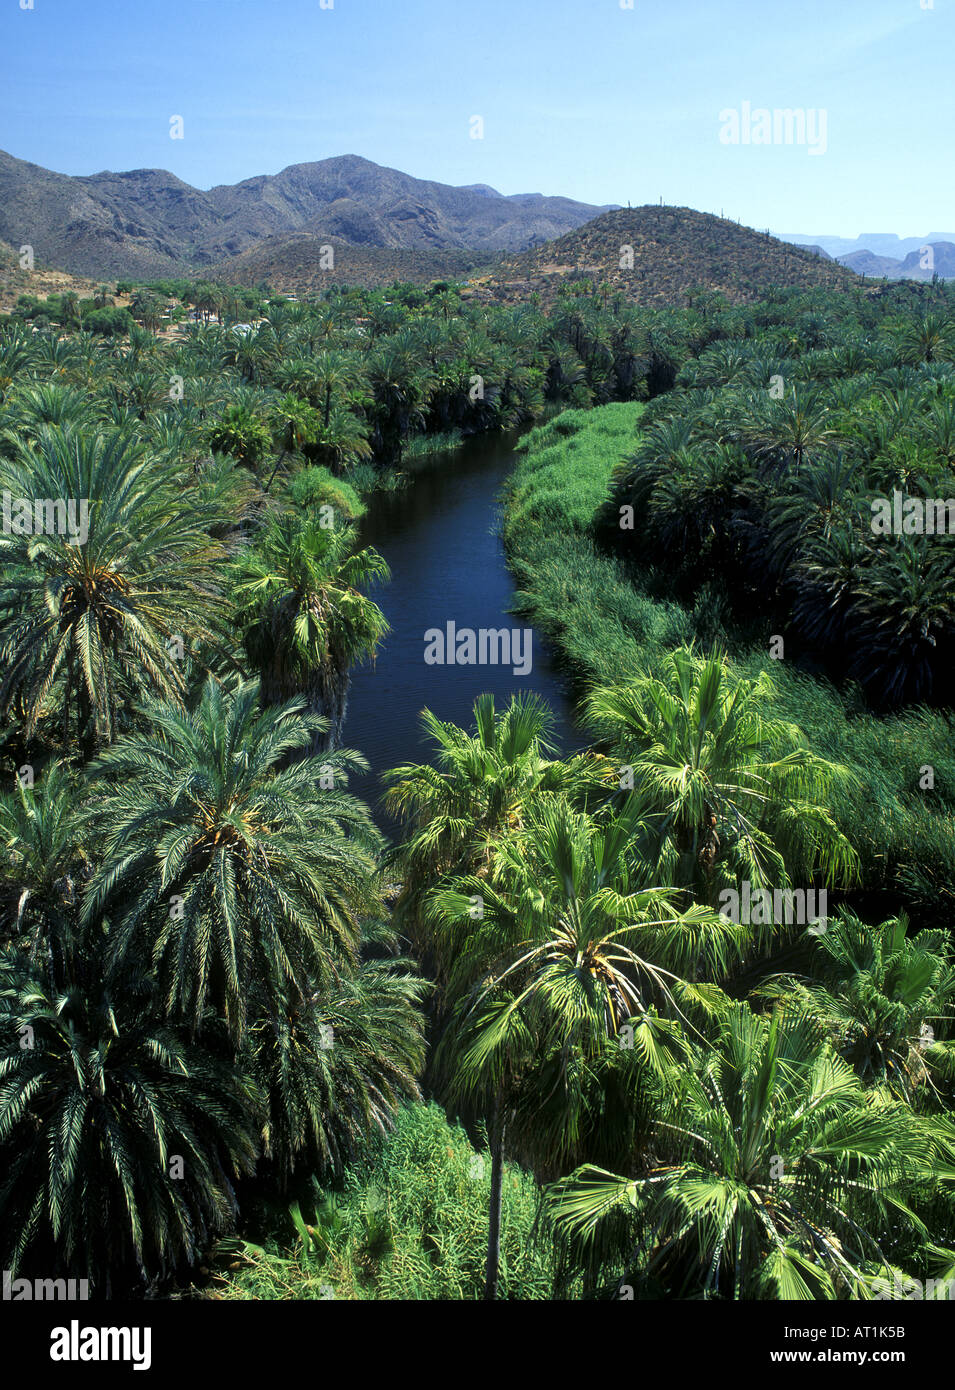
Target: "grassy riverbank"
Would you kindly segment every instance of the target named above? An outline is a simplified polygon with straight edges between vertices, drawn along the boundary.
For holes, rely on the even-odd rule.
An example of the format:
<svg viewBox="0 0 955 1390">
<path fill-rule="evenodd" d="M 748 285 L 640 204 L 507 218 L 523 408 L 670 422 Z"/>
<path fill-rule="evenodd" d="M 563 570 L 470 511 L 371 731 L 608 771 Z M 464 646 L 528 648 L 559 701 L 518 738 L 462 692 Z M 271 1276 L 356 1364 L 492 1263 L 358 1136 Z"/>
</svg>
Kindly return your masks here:
<svg viewBox="0 0 955 1390">
<path fill-rule="evenodd" d="M 654 570 L 610 552 L 600 540 L 602 513 L 618 468 L 634 454 L 643 405 L 623 402 L 588 411 L 568 411 L 527 435 L 519 446 L 521 459 L 505 493 L 503 533 L 508 560 L 517 581 L 520 611 L 544 633 L 562 655 L 581 690 L 643 670 L 656 670 L 665 651 L 688 641 L 727 648 L 737 674 L 751 678 L 769 668 L 777 689 L 773 714 L 799 724 L 815 751 L 848 767 L 851 775 L 832 809 L 862 859 L 863 897 L 901 899 L 920 923 L 946 923 L 955 894 L 955 741 L 951 717 L 944 712 L 913 708 L 887 718 L 869 713 L 856 687 L 840 689 L 789 662 L 771 660 L 752 632 L 734 625 L 713 584 L 697 590 L 692 607 L 668 597 L 666 580 Z M 934 789 L 921 789 L 924 767 L 933 768 Z"/>
<path fill-rule="evenodd" d="M 301 1196 L 254 1241 L 230 1238 L 214 1254 L 208 1288 L 200 1295 L 220 1299 L 415 1300 L 478 1299 L 483 1291 L 490 1157 L 473 1149 L 462 1126 L 451 1124 L 440 1107 L 433 1103 L 407 1105 L 398 1112 L 394 1132 L 372 1143 L 364 1160 L 351 1166 L 335 1189 L 326 1192 L 316 1187 L 309 1199 Z M 501 1297 L 517 1299 L 546 1299 L 553 1296 L 556 1274 L 552 1244 L 539 1219 L 537 1190 L 531 1177 L 508 1163 L 503 1184 L 504 1223 L 501 1256 Z"/>
</svg>

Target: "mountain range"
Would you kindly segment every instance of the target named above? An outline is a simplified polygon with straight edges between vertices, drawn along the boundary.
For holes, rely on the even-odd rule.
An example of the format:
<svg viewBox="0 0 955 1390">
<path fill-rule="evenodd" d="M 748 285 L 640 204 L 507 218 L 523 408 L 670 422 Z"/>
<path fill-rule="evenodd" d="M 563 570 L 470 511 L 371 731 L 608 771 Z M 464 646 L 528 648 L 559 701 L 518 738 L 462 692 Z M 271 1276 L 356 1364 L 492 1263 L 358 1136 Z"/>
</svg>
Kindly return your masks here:
<svg viewBox="0 0 955 1390">
<path fill-rule="evenodd" d="M 852 239 L 831 235 L 780 234 L 781 238 L 794 244 L 816 248 L 861 275 L 880 278 L 930 280 L 935 273 L 944 279 L 955 278 L 955 233 L 931 233 L 927 236 L 902 238 L 893 233 L 866 233 Z M 932 249 L 931 258 L 924 255 L 927 247 Z"/>
<path fill-rule="evenodd" d="M 458 187 L 420 179 L 352 155 L 289 166 L 281 172 L 200 191 L 165 170 L 146 169 L 79 176 L 63 175 L 0 151 L 0 243 L 32 246 L 37 264 L 101 281 L 196 277 L 268 286 L 288 293 L 317 292 L 329 285 L 328 246 L 334 250 L 334 273 L 350 284 L 389 284 L 396 278 L 420 281 L 469 277 L 475 295 L 506 301 L 534 293 L 549 301 L 567 277 L 607 283 L 638 304 L 672 302 L 699 287 L 717 289 L 736 301 L 757 298 L 774 284 L 846 286 L 853 274 L 932 276 L 919 265 L 923 242 L 876 235 L 867 248 L 831 236 L 778 238 L 690 208 L 597 206 L 537 193 L 505 196 L 485 183 Z M 938 274 L 955 273 L 955 244 L 943 238 L 935 249 Z M 13 296 L 22 277 L 9 253 L 0 267 L 4 296 Z M 889 248 L 905 253 L 897 259 L 887 255 Z"/>
<path fill-rule="evenodd" d="M 336 239 L 357 246 L 436 251 L 463 250 L 491 255 L 518 251 L 560 235 L 592 219 L 606 208 L 536 193 L 505 196 L 485 184 L 457 187 L 418 179 L 352 155 L 290 166 L 281 172 L 200 191 L 165 170 L 149 169 L 81 176 L 63 175 L 0 151 L 0 238 L 14 246 L 32 245 L 36 258 L 77 274 L 101 278 L 143 278 L 194 272 L 239 255 L 268 238 L 294 235 Z"/>
</svg>

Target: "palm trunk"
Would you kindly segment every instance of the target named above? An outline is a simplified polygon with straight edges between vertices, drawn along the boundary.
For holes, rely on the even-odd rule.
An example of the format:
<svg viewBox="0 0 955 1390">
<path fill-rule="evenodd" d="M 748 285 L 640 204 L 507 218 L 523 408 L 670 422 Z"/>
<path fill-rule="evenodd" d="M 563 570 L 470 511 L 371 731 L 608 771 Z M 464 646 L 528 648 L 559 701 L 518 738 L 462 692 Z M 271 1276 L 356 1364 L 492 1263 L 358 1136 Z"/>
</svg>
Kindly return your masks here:
<svg viewBox="0 0 955 1390">
<path fill-rule="evenodd" d="M 267 494 L 270 490 L 278 469 L 289 451 L 288 449 L 283 447 L 282 451 L 274 467 L 271 475 L 263 490 Z"/>
<path fill-rule="evenodd" d="M 489 1226 L 484 1300 L 496 1301 L 498 1288 L 500 1253 L 501 1210 L 502 1206 L 504 1126 L 499 1097 L 495 1097 L 489 1127 L 489 1135 L 492 1163 L 489 1208 Z"/>
</svg>

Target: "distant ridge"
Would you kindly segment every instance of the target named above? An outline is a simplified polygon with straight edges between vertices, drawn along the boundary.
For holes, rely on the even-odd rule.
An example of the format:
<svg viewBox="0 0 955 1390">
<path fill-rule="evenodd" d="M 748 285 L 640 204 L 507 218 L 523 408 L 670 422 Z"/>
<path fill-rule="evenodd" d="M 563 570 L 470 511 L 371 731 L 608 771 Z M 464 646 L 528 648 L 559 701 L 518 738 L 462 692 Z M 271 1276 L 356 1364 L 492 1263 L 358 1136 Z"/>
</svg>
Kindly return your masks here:
<svg viewBox="0 0 955 1390">
<path fill-rule="evenodd" d="M 933 233 L 923 237 L 901 237 L 890 233 L 864 233 L 853 239 L 824 235 L 811 238 L 798 234 L 780 234 L 784 240 L 803 246 L 812 241 L 832 257 L 860 274 L 877 278 L 930 280 L 934 273 L 945 279 L 955 278 L 955 259 L 951 249 L 955 241 L 955 233 Z M 925 256 L 926 248 L 931 248 L 931 259 Z M 935 263 L 926 266 L 921 263 L 927 259 Z"/>
</svg>

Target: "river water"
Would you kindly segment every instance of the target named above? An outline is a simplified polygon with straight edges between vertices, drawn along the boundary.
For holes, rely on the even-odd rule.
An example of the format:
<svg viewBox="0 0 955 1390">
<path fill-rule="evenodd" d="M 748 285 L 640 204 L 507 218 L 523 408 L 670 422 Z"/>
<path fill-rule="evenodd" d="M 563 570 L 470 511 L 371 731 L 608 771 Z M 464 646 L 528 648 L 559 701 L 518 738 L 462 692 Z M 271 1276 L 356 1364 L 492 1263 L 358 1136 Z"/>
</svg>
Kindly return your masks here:
<svg viewBox="0 0 955 1390">
<path fill-rule="evenodd" d="M 582 746 L 585 740 L 574 727 L 568 686 L 544 640 L 533 631 L 531 668 L 527 675 L 514 674 L 513 665 L 430 665 L 425 662 L 425 632 L 454 623 L 457 629 L 524 629 L 528 624 L 508 612 L 515 587 L 506 565 L 498 528 L 499 493 L 515 462 L 512 438 L 472 438 L 456 451 L 431 456 L 415 468 L 412 482 L 402 490 L 372 494 L 361 527 L 361 543 L 378 549 L 393 572 L 390 583 L 372 591 L 392 628 L 375 659 L 354 671 L 344 731 L 344 745 L 360 750 L 372 765 L 369 775 L 351 779 L 351 790 L 371 804 L 380 828 L 391 837 L 397 828 L 380 806 L 380 772 L 403 762 L 430 762 L 431 748 L 420 726 L 420 713 L 425 706 L 442 719 L 470 728 L 474 698 L 485 691 L 493 692 L 500 710 L 514 693 L 531 690 L 543 697 L 554 712 L 553 739 L 565 753 Z"/>
</svg>

